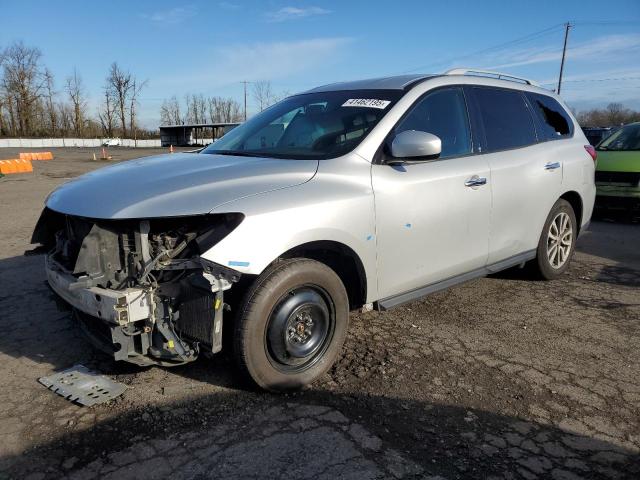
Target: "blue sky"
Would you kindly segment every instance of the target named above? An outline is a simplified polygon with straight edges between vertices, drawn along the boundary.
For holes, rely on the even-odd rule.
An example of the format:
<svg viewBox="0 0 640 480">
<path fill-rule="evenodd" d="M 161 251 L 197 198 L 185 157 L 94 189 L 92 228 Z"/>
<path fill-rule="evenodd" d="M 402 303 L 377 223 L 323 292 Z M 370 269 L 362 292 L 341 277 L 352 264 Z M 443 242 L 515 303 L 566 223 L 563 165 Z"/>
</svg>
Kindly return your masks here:
<svg viewBox="0 0 640 480">
<path fill-rule="evenodd" d="M 76 67 L 88 90 L 92 112 L 96 109 L 108 67 L 113 60 L 149 82 L 141 97 L 141 119 L 146 127 L 157 127 L 159 106 L 164 98 L 192 93 L 227 96 L 242 100 L 242 81 L 270 80 L 275 91 L 293 93 L 328 82 L 410 72 L 438 72 L 457 66 L 498 69 L 537 80 L 551 89 L 557 80 L 565 21 L 572 22 L 562 95 L 571 106 L 579 110 L 618 101 L 640 110 L 640 0 L 432 1 L 316 1 L 268 0 L 263 2 L 238 0 L 170 2 L 166 1 L 108 2 L 1 0 L 2 16 L 0 23 L 0 48 L 17 39 L 42 50 L 44 63 L 55 73 L 58 88 Z M 249 111 L 256 111 L 253 99 L 249 96 Z"/>
</svg>

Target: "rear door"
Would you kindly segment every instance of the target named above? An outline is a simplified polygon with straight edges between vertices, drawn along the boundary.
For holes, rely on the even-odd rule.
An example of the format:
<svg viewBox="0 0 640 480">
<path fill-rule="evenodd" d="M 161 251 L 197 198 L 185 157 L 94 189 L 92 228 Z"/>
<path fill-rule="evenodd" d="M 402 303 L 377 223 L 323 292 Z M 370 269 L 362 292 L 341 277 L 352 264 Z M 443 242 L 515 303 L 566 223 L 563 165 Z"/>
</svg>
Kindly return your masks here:
<svg viewBox="0 0 640 480">
<path fill-rule="evenodd" d="M 470 123 L 462 87 L 446 87 L 429 92 L 414 105 L 391 133 L 389 140 L 402 131 L 417 130 L 436 134 L 442 141 L 442 153 L 439 159 L 397 166 L 378 164 L 372 166 L 372 178 L 375 200 L 378 261 L 378 286 L 381 298 L 385 298 L 459 275 L 483 267 L 487 258 L 491 194 L 489 166 L 484 156 L 474 154 Z M 473 179 L 477 180 L 475 186 L 469 182 Z"/>
<path fill-rule="evenodd" d="M 553 142 L 539 141 L 545 139 L 536 128 L 537 118 L 532 106 L 522 91 L 495 87 L 474 86 L 466 88 L 480 125 L 483 156 L 490 166 L 492 182 L 492 204 L 490 226 L 488 265 L 531 251 L 536 248 L 546 217 L 561 191 L 563 161 Z"/>
</svg>

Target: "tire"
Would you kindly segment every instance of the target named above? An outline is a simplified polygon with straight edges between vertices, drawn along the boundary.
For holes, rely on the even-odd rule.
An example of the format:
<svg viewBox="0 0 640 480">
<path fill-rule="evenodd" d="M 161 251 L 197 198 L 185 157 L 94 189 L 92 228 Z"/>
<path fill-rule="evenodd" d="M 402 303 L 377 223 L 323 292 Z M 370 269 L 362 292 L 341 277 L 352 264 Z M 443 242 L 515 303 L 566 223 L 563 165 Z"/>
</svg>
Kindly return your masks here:
<svg viewBox="0 0 640 480">
<path fill-rule="evenodd" d="M 531 265 L 536 276 L 545 280 L 553 280 L 562 275 L 567 269 L 574 253 L 578 230 L 575 214 L 571 205 L 565 199 L 559 199 L 552 208 L 548 216 L 539 240 L 536 258 Z M 560 249 L 557 242 L 551 237 L 560 229 Z M 557 245 L 554 251 L 553 245 Z"/>
<path fill-rule="evenodd" d="M 272 391 L 296 390 L 313 382 L 331 367 L 341 350 L 347 333 L 349 318 L 349 302 L 345 287 L 336 273 L 325 265 L 314 260 L 297 258 L 285 260 L 270 267 L 258 277 L 249 289 L 241 305 L 234 329 L 234 357 L 240 372 L 260 388 Z"/>
</svg>

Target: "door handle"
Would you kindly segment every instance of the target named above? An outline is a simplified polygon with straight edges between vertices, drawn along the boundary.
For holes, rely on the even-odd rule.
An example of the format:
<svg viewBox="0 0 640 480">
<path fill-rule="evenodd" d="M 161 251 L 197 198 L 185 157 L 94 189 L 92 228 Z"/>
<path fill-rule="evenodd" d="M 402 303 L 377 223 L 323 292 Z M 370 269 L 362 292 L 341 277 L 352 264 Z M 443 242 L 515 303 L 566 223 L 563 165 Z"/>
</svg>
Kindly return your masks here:
<svg viewBox="0 0 640 480">
<path fill-rule="evenodd" d="M 478 175 L 474 175 L 469 179 L 465 182 L 465 186 L 468 187 L 476 187 L 484 185 L 487 183 L 487 179 L 483 177 L 479 177 Z"/>
<path fill-rule="evenodd" d="M 554 170 L 560 168 L 561 164 L 558 162 L 549 162 L 545 164 L 544 168 L 547 170 Z"/>
</svg>

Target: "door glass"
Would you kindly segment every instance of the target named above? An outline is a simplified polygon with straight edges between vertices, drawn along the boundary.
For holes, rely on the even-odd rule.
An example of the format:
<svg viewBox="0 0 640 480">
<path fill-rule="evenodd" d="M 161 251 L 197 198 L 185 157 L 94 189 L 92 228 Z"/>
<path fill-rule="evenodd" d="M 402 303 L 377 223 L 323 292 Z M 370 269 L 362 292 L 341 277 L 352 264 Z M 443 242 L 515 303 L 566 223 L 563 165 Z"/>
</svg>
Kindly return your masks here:
<svg viewBox="0 0 640 480">
<path fill-rule="evenodd" d="M 558 102 L 553 98 L 548 96 L 535 93 L 527 92 L 526 95 L 533 106 L 538 117 L 541 130 L 539 135 L 542 140 L 552 140 L 570 136 L 572 133 L 572 122 L 568 114 Z"/>
<path fill-rule="evenodd" d="M 395 134 L 410 130 L 424 131 L 438 136 L 442 142 L 442 152 L 439 158 L 447 158 L 471 153 L 471 139 L 469 123 L 463 92 L 458 88 L 449 88 L 432 92 L 418 102 L 406 117 L 400 121 L 395 130 Z"/>
<path fill-rule="evenodd" d="M 474 90 L 484 127 L 486 143 L 485 152 L 502 150 L 526 146 L 536 143 L 536 136 L 532 118 L 524 98 L 520 92 L 511 90 L 488 88 L 475 88 Z"/>
</svg>

